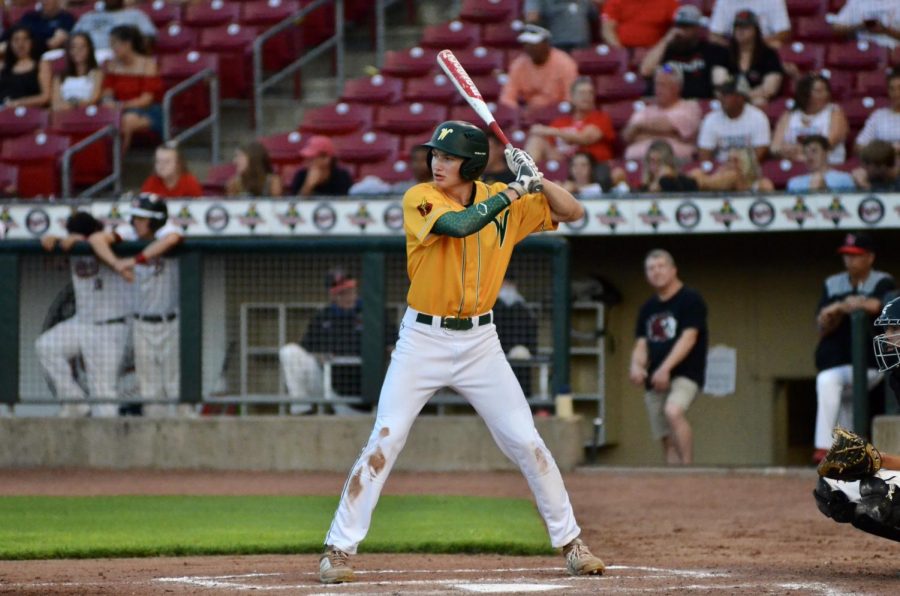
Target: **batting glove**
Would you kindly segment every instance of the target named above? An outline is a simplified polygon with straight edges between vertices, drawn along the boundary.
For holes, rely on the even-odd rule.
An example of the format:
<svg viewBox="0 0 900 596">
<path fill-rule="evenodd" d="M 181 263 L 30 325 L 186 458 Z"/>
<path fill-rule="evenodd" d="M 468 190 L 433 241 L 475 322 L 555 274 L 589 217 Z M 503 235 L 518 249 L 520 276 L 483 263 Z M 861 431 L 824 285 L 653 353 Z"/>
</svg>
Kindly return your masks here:
<svg viewBox="0 0 900 596">
<path fill-rule="evenodd" d="M 542 176 L 540 172 L 523 163 L 518 169 L 516 173 L 517 177 L 515 181 L 509 184 L 508 186 L 515 189 L 520 195 L 541 192 L 543 188 L 542 181 Z"/>
<path fill-rule="evenodd" d="M 531 167 L 532 171 L 537 172 L 538 169 L 532 157 L 526 151 L 516 148 L 509 147 L 505 149 L 504 153 L 509 170 L 514 173 L 518 173 L 520 166 L 527 165 Z"/>
</svg>

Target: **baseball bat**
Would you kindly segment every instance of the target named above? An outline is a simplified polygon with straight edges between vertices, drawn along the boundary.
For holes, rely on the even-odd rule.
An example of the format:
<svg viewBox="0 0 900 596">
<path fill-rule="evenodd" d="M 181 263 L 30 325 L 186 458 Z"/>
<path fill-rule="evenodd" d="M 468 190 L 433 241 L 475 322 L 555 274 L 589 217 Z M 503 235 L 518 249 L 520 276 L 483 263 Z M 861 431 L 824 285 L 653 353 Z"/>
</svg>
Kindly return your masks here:
<svg viewBox="0 0 900 596">
<path fill-rule="evenodd" d="M 451 50 L 445 49 L 438 53 L 437 60 L 438 64 L 461 95 L 469 105 L 504 145 L 509 149 L 514 148 L 496 121 L 477 87 Z M 542 184 L 538 184 L 535 192 L 542 192 Z"/>
</svg>

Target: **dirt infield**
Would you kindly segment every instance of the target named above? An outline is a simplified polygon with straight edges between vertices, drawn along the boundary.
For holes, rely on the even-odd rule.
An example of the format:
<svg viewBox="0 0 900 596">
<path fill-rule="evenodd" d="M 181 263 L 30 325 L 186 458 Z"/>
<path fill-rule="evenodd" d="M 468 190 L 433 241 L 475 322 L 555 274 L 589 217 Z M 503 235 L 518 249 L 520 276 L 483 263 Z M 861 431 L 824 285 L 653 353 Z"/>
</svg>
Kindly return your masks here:
<svg viewBox="0 0 900 596">
<path fill-rule="evenodd" d="M 317 583 L 316 556 L 274 556 L 32 561 L 0 561 L 0 594 L 221 594 L 255 592 L 302 594 L 438 594 L 546 592 L 559 594 L 626 593 L 829 594 L 900 594 L 900 545 L 827 520 L 815 509 L 811 494 L 816 479 L 811 469 L 767 474 L 753 471 L 581 470 L 565 477 L 586 540 L 610 568 L 603 578 L 570 578 L 564 574 L 561 557 L 532 557 L 362 554 L 354 559 L 359 582 L 341 586 L 323 586 Z M 338 494 L 345 477 L 332 474 L 193 473 L 0 470 L 0 495 L 212 494 Z M 391 477 L 384 491 L 389 494 L 475 494 L 489 496 L 530 496 L 524 480 L 515 473 L 396 474 Z"/>
</svg>

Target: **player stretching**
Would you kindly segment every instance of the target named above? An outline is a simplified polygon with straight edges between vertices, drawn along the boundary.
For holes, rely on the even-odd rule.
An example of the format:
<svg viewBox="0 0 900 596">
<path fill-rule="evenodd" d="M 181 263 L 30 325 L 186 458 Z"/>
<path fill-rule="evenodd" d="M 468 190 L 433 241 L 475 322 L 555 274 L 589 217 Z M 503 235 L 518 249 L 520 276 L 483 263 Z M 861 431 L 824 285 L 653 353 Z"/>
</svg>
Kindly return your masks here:
<svg viewBox="0 0 900 596">
<path fill-rule="evenodd" d="M 576 575 L 602 574 L 605 565 L 579 540 L 580 530 L 556 463 L 536 430 L 528 403 L 499 343 L 491 313 L 515 245 L 532 232 L 555 229 L 558 223 L 579 220 L 585 211 L 567 190 L 541 177 L 530 156 L 521 150 L 507 150 L 507 164 L 517 175 L 516 182 L 488 185 L 477 180 L 488 162 L 488 139 L 480 129 L 464 121 L 440 123 L 427 144 L 433 182 L 418 184 L 405 193 L 403 203 L 409 278 L 408 308 L 400 326 L 399 338 L 381 391 L 374 427 L 367 443 L 351 470 L 333 521 L 325 539 L 325 551 L 320 560 L 320 579 L 324 584 L 353 581 L 353 572 L 348 560 L 367 533 L 381 491 L 419 412 L 436 391 L 448 386 L 462 394 L 484 420 L 502 452 L 518 465 L 528 482 L 547 527 L 553 547 L 563 548 L 569 573 Z M 543 182 L 543 193 L 528 193 Z"/>
</svg>

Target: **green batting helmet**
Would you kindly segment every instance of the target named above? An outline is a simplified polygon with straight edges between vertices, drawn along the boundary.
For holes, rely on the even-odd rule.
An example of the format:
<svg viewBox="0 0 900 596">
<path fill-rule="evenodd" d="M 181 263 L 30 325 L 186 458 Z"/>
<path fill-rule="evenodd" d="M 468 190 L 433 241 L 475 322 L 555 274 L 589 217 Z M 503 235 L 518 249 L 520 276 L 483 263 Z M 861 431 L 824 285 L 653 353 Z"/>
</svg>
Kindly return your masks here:
<svg viewBox="0 0 900 596">
<path fill-rule="evenodd" d="M 446 121 L 437 126 L 429 142 L 422 145 L 431 149 L 437 149 L 451 155 L 464 158 L 460 171 L 461 177 L 466 180 L 476 180 L 486 168 L 489 150 L 489 144 L 486 134 L 479 128 L 467 122 L 461 121 Z M 430 152 L 428 161 L 430 169 L 431 157 Z"/>
</svg>

